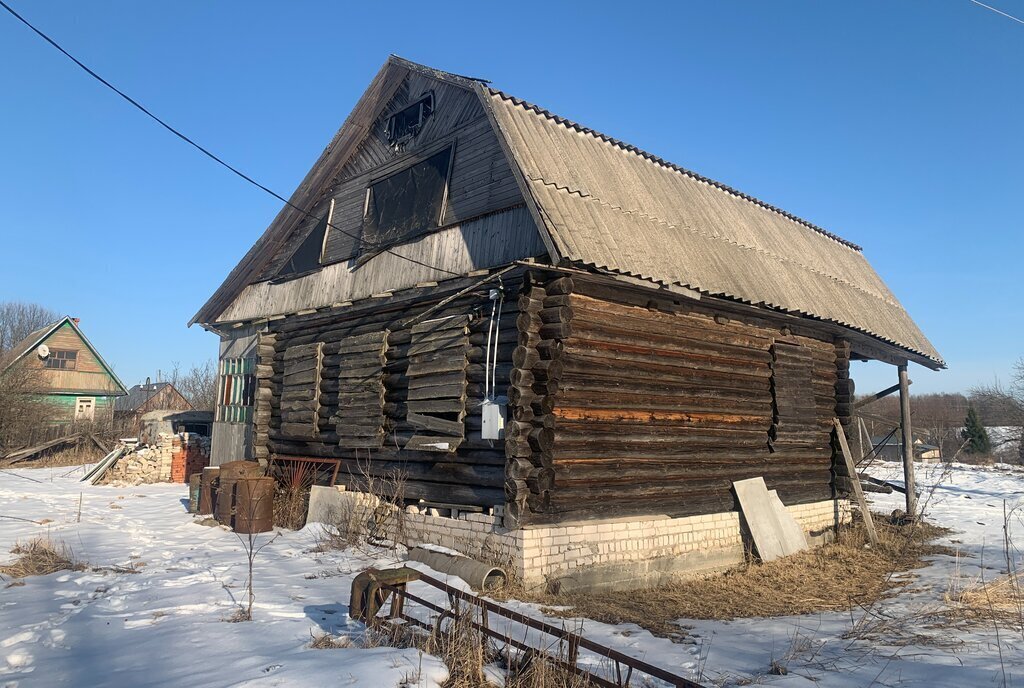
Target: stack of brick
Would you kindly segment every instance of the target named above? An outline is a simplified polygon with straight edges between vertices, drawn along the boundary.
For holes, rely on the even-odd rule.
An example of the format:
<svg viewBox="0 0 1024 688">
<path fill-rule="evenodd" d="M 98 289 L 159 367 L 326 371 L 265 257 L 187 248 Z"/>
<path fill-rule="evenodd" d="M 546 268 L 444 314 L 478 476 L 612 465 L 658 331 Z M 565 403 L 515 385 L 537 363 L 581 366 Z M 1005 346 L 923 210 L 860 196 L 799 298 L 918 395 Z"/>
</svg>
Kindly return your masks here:
<svg viewBox="0 0 1024 688">
<path fill-rule="evenodd" d="M 173 436 L 171 443 L 171 461 L 169 478 L 171 482 L 186 483 L 190 475 L 200 472 L 209 465 L 210 445 L 210 440 L 207 436 L 186 432 Z"/>
<path fill-rule="evenodd" d="M 168 434 L 160 432 L 154 445 L 140 447 L 127 454 L 108 470 L 103 479 L 103 483 L 139 485 L 144 483 L 167 482 L 187 483 L 189 475 L 200 472 L 209 465 L 210 445 L 210 437 L 192 433 Z"/>
</svg>

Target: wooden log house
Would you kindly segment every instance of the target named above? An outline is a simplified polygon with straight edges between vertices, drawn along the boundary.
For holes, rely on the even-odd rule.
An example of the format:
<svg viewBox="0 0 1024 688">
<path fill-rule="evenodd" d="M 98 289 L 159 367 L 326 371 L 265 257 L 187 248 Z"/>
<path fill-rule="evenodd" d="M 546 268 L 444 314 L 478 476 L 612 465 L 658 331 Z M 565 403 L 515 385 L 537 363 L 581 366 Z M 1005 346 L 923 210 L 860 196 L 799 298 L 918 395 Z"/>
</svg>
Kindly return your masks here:
<svg viewBox="0 0 1024 688">
<path fill-rule="evenodd" d="M 405 500 L 491 509 L 499 506 L 507 528 L 659 514 L 674 518 L 736 510 L 731 482 L 761 475 L 787 506 L 825 502 L 842 496 L 849 482 L 833 447 L 832 418 L 849 423 L 854 393 L 851 359 L 944 368 L 943 361 L 855 245 L 794 215 L 471 79 L 390 57 L 283 210 L 192 321 L 222 336 L 221 395 L 214 435 L 214 463 L 242 458 L 318 459 L 338 463 L 337 481 L 356 491 L 370 479 L 402 472 Z"/>
</svg>

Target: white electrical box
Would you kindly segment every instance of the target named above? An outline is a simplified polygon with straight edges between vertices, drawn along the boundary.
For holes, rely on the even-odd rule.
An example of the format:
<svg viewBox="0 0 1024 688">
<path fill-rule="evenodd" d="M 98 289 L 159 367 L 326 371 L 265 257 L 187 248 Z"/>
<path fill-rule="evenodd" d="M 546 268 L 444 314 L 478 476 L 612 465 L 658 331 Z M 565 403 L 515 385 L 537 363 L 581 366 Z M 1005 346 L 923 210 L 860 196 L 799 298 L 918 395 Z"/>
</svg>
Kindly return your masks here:
<svg viewBox="0 0 1024 688">
<path fill-rule="evenodd" d="M 495 399 L 485 399 L 482 404 L 481 409 L 482 420 L 481 431 L 481 438 L 488 440 L 499 440 L 504 439 L 505 435 L 504 431 L 505 427 L 507 400 L 505 397 L 499 397 Z"/>
</svg>

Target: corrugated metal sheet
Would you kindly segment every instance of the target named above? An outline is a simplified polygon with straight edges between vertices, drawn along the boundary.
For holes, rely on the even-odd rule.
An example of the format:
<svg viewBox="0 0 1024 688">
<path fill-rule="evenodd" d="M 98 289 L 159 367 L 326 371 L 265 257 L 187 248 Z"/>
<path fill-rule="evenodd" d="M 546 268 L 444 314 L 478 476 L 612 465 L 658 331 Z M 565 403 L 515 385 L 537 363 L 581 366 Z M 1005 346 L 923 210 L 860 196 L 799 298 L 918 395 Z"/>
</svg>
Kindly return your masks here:
<svg viewBox="0 0 1024 688">
<path fill-rule="evenodd" d="M 829 321 L 859 330 L 943 364 L 941 357 L 863 256 L 858 247 L 822 229 L 764 203 L 498 91 L 488 89 L 484 92 L 561 256 L 573 262 L 669 284 L 677 284 L 710 294 Z"/>
</svg>

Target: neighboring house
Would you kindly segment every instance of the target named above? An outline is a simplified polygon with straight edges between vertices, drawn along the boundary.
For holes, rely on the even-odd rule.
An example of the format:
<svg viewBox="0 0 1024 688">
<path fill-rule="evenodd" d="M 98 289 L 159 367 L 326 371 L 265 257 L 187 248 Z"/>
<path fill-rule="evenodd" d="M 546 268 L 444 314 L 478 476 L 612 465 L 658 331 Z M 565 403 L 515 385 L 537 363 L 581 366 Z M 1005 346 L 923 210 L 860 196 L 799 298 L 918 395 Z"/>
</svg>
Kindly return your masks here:
<svg viewBox="0 0 1024 688">
<path fill-rule="evenodd" d="M 486 512 L 466 542 L 508 543 L 507 553 L 529 580 L 587 566 L 621 566 L 653 556 L 670 556 L 672 566 L 721 564 L 743 554 L 732 481 L 761 476 L 810 531 L 834 522 L 835 501 L 850 486 L 832 445 L 833 417 L 849 424 L 855 387 L 849 377 L 851 359 L 942 368 L 945 363 L 855 245 L 798 217 L 476 81 L 391 57 L 285 207 L 192 321 L 221 335 L 221 390 L 213 441 L 213 463 L 246 456 L 339 463 L 338 481 L 352 491 L 397 474 L 409 505 Z M 687 518 L 719 513 L 720 534 Z M 650 520 L 667 518 L 660 541 Z M 421 538 L 453 538 L 454 530 Z M 615 547 L 600 539 L 615 530 Z"/>
<path fill-rule="evenodd" d="M 888 461 L 902 461 L 903 456 L 902 443 L 897 435 L 873 437 L 871 441 L 877 456 Z M 921 461 L 937 461 L 942 459 L 941 449 L 936 446 L 926 443 L 918 437 L 913 443 L 915 459 Z"/>
<path fill-rule="evenodd" d="M 21 365 L 39 371 L 32 382 L 37 391 L 52 407 L 51 422 L 57 426 L 67 426 L 78 422 L 106 424 L 112 421 L 116 399 L 127 394 L 125 387 L 79 328 L 78 319 L 67 316 L 30 334 L 9 351 L 0 365 L 0 374 Z"/>
<path fill-rule="evenodd" d="M 152 383 L 148 377 L 145 384 L 135 385 L 129 389 L 126 396 L 118 398 L 115 405 L 115 418 L 127 429 L 137 430 L 143 415 L 153 410 L 180 411 L 192 410 L 194 406 L 169 382 L 162 382 Z"/>
</svg>

